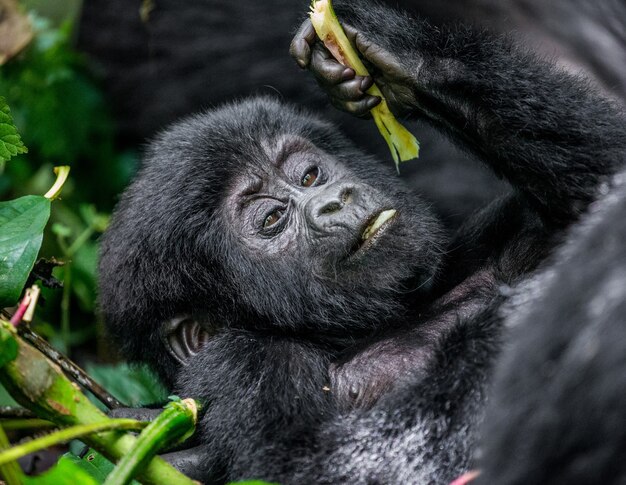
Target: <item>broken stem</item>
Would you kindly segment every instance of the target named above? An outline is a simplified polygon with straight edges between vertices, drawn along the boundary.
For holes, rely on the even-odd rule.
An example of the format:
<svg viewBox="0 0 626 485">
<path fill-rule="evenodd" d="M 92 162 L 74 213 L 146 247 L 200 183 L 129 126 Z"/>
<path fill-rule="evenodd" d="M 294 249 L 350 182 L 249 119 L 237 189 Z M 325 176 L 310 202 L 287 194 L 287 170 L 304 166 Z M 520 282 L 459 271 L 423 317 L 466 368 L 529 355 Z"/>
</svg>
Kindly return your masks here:
<svg viewBox="0 0 626 485">
<path fill-rule="evenodd" d="M 16 445 L 7 450 L 0 452 L 0 466 L 12 461 L 16 460 L 28 454 L 62 443 L 97 432 L 115 430 L 131 430 L 135 431 L 144 428 L 148 423 L 143 422 L 130 419 L 110 419 L 100 423 L 86 424 L 74 426 L 50 433 L 22 444 Z"/>
</svg>

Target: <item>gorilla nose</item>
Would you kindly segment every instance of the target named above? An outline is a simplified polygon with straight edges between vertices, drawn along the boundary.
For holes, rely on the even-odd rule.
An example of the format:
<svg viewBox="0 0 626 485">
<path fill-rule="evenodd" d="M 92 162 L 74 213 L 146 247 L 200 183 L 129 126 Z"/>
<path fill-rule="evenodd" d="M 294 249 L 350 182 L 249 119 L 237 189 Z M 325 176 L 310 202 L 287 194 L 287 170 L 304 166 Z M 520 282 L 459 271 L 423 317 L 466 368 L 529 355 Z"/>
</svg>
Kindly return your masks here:
<svg viewBox="0 0 626 485">
<path fill-rule="evenodd" d="M 321 191 L 311 198 L 308 203 L 307 212 L 310 223 L 319 228 L 330 226 L 353 219 L 353 210 L 349 210 L 353 204 L 356 190 L 352 184 L 339 183 L 324 186 Z"/>
<path fill-rule="evenodd" d="M 318 209 L 318 217 L 320 216 L 329 215 L 341 211 L 344 207 L 346 205 L 350 204 L 352 199 L 352 189 L 347 187 L 334 197 L 333 196 L 333 200 L 323 200 L 321 205 Z"/>
</svg>

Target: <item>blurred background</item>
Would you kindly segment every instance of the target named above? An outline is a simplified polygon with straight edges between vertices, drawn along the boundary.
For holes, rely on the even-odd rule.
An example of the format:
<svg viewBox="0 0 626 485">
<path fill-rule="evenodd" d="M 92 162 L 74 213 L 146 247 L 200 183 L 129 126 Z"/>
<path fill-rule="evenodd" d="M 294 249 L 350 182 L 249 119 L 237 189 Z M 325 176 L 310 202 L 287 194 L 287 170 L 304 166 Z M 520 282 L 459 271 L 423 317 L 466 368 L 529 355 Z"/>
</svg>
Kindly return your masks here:
<svg viewBox="0 0 626 485">
<path fill-rule="evenodd" d="M 393 163 L 372 122 L 355 119 L 332 108 L 309 75 L 299 70 L 287 53 L 293 32 L 306 15 L 309 0 L 35 0 L 0 0 L 0 95 L 6 98 L 28 151 L 0 167 L 0 200 L 7 200 L 27 194 L 43 194 L 53 182 L 52 165 L 70 165 L 73 169 L 60 201 L 55 202 L 40 256 L 65 263 L 53 270 L 52 288 L 44 289 L 44 305 L 34 321 L 34 329 L 83 366 L 121 400 L 131 405 L 159 400 L 165 393 L 147 371 L 114 364 L 119 359 L 107 341 L 97 309 L 97 275 L 98 237 L 106 227 L 117 198 L 139 166 L 143 142 L 174 119 L 238 97 L 265 94 L 303 105 L 334 120 L 356 143 L 379 155 L 381 163 Z M 390 2 L 436 24 L 467 22 L 515 36 L 527 46 L 571 71 L 584 76 L 619 104 L 626 101 L 626 2 L 620 0 L 450 0 L 443 2 L 401 0 Z M 474 210 L 506 191 L 506 186 L 427 125 L 415 123 L 409 127 L 422 144 L 421 159 L 402 165 L 402 177 L 429 200 L 451 230 Z M 0 406 L 10 399 L 0 391 Z"/>
</svg>

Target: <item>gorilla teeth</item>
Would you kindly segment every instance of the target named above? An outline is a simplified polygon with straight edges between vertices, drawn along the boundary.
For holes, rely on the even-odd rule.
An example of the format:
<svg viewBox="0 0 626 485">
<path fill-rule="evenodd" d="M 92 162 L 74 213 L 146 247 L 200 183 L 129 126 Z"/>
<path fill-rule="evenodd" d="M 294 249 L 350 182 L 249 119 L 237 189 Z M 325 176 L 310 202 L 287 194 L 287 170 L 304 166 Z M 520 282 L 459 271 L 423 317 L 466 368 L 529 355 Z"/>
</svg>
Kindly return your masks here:
<svg viewBox="0 0 626 485">
<path fill-rule="evenodd" d="M 384 223 L 395 217 L 397 211 L 394 209 L 390 209 L 381 212 L 375 220 L 366 228 L 361 237 L 363 241 L 370 239 L 381 227 Z"/>
</svg>

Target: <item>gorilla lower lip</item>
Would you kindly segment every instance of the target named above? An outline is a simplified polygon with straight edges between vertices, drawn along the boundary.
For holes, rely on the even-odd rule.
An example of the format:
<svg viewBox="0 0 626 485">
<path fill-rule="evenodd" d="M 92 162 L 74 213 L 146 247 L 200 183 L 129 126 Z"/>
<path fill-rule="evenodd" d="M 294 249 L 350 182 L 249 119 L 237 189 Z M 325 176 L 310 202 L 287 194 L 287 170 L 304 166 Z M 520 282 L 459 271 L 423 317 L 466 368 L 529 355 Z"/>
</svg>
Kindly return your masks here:
<svg viewBox="0 0 626 485">
<path fill-rule="evenodd" d="M 366 241 L 373 237 L 380 229 L 383 225 L 395 217 L 397 212 L 394 208 L 389 210 L 385 210 L 380 213 L 372 223 L 367 226 L 361 237 L 363 241 Z"/>
<path fill-rule="evenodd" d="M 353 246 L 350 251 L 350 256 L 355 257 L 371 248 L 379 238 L 379 237 L 393 221 L 397 216 L 397 212 L 394 208 L 389 210 L 385 210 L 372 217 L 357 242 Z"/>
</svg>

